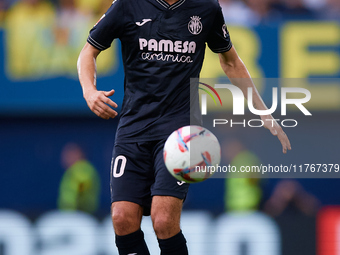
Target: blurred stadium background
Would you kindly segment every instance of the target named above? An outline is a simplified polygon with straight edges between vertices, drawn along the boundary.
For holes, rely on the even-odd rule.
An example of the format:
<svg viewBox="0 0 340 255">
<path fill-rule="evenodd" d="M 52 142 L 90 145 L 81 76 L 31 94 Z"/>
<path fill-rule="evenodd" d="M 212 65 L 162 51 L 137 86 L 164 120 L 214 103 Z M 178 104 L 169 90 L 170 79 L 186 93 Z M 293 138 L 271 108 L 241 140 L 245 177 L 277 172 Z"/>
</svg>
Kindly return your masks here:
<svg viewBox="0 0 340 255">
<path fill-rule="evenodd" d="M 110 162 L 117 120 L 104 121 L 94 116 L 86 106 L 76 74 L 76 62 L 89 30 L 111 4 L 111 0 L 0 0 L 0 255 L 103 255 L 116 254 L 113 233 L 109 217 L 110 198 L 109 189 Z M 220 0 L 233 42 L 254 78 L 297 78 L 313 95 L 308 107 L 314 115 L 310 118 L 303 118 L 302 114 L 292 111 L 290 117 L 301 118 L 301 126 L 286 130 L 291 139 L 293 150 L 286 156 L 281 155 L 278 142 L 268 135 L 266 130 L 254 130 L 243 132 L 226 131 L 229 137 L 222 143 L 224 163 L 253 164 L 260 162 L 279 164 L 288 162 L 339 164 L 340 88 L 340 31 L 340 0 Z M 191 254 L 244 255 L 340 255 L 340 179 L 247 179 L 213 179 L 192 186 L 185 203 L 182 224 L 188 240 Z M 123 70 L 118 41 L 110 49 L 99 57 L 98 72 L 98 88 L 104 90 L 115 88 L 114 100 L 121 106 L 123 93 Z M 202 77 L 219 79 L 223 75 L 215 55 L 207 51 Z M 157 254 L 158 246 L 152 232 L 150 219 L 146 218 L 143 225 L 152 254 Z M 271 102 L 271 86 L 263 86 L 259 88 L 266 102 Z M 323 82 L 314 82 L 321 77 Z"/>
</svg>

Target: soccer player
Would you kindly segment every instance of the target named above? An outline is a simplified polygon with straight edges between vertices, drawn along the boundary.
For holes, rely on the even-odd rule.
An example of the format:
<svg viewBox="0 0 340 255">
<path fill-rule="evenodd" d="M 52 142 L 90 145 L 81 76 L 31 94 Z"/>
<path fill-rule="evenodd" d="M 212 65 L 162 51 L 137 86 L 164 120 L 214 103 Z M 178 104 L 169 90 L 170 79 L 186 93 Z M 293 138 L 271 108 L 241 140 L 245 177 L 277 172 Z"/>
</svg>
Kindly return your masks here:
<svg viewBox="0 0 340 255">
<path fill-rule="evenodd" d="M 96 87 L 96 59 L 100 52 L 110 47 L 113 40 L 117 38 L 121 41 L 125 75 L 124 86 L 124 98 L 116 135 L 112 163 L 111 181 L 112 217 L 116 238 L 116 244 L 121 255 L 133 254 L 142 255 L 149 254 L 140 225 L 143 214 L 151 216 L 154 228 L 162 255 L 183 255 L 188 253 L 185 239 L 180 229 L 180 217 L 183 201 L 187 193 L 189 184 L 176 181 L 165 168 L 162 151 L 166 139 L 170 133 L 183 126 L 190 125 L 190 78 L 198 78 L 203 62 L 206 44 L 214 52 L 219 54 L 221 66 L 226 74 L 236 86 L 240 87 L 246 96 L 248 86 L 253 88 L 253 99 L 255 108 L 262 110 L 267 109 L 250 79 L 249 73 L 233 47 L 219 4 L 216 0 L 116 0 L 98 23 L 92 29 L 78 60 L 78 71 L 84 97 L 90 109 L 101 118 L 107 119 L 116 117 L 117 113 L 114 109 L 118 105 L 109 98 L 115 91 L 99 91 Z M 270 122 L 264 121 L 272 134 L 277 136 L 281 142 L 284 154 L 290 147 L 289 140 L 277 123 L 272 126 Z M 272 116 L 262 116 L 263 119 L 273 119 Z"/>
</svg>

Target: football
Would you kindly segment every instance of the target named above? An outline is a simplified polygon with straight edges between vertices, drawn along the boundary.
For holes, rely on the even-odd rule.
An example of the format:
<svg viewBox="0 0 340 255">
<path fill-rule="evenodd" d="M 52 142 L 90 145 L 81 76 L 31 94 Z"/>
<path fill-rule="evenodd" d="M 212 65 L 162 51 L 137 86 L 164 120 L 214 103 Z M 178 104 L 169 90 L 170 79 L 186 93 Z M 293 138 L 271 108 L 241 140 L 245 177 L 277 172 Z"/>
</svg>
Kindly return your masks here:
<svg viewBox="0 0 340 255">
<path fill-rule="evenodd" d="M 183 127 L 173 132 L 167 139 L 164 146 L 163 155 L 165 164 L 168 170 L 176 179 L 189 183 L 195 183 L 203 181 L 214 175 L 214 171 L 210 171 L 211 169 L 215 169 L 220 162 L 221 156 L 221 151 L 219 142 L 215 135 L 207 129 L 200 126 L 191 125 Z"/>
</svg>

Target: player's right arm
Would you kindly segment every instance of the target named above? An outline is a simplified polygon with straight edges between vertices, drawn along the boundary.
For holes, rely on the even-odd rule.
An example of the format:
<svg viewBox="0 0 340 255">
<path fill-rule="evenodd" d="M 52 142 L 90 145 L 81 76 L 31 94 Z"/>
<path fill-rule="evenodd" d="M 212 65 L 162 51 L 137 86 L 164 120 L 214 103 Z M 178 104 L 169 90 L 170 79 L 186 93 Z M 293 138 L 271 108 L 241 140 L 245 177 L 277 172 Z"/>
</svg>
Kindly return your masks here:
<svg viewBox="0 0 340 255">
<path fill-rule="evenodd" d="M 117 104 L 108 98 L 114 94 L 114 90 L 108 91 L 98 91 L 96 87 L 96 61 L 98 54 L 99 56 L 100 51 L 88 43 L 86 43 L 79 56 L 78 60 L 77 65 L 79 80 L 82 86 L 83 94 L 89 108 L 98 116 L 104 119 L 108 119 L 113 118 L 117 116 L 117 112 L 110 107 L 117 108 Z"/>
</svg>

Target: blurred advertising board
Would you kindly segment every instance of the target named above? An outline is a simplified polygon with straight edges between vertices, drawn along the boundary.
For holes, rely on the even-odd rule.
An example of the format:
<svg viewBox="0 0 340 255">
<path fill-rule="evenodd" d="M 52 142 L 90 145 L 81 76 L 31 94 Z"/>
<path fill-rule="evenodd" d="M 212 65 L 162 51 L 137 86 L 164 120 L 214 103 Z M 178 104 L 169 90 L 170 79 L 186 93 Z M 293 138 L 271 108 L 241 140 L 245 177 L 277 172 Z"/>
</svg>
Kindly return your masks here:
<svg viewBox="0 0 340 255">
<path fill-rule="evenodd" d="M 190 254 L 201 255 L 213 254 L 220 255 L 288 255 L 315 254 L 315 229 L 311 228 L 302 228 L 296 231 L 296 227 L 292 227 L 294 222 L 298 219 L 304 222 L 309 221 L 307 216 L 296 218 L 293 214 L 275 220 L 260 212 L 226 213 L 220 215 L 216 218 L 204 211 L 185 211 L 182 216 L 182 228 L 187 240 Z M 15 211 L 0 210 L 0 254 L 5 255 L 94 255 L 118 255 L 114 242 L 114 236 L 110 215 L 100 220 L 88 214 L 80 212 L 70 212 L 52 211 L 42 214 L 33 222 L 26 216 Z M 158 243 L 153 231 L 151 219 L 147 216 L 142 223 L 142 228 L 145 234 L 145 238 L 152 255 L 159 254 Z M 286 221 L 291 222 L 290 227 L 284 226 Z M 301 253 L 301 251 L 308 251 L 308 253 Z M 290 250 L 289 247 L 296 247 Z"/>
</svg>

